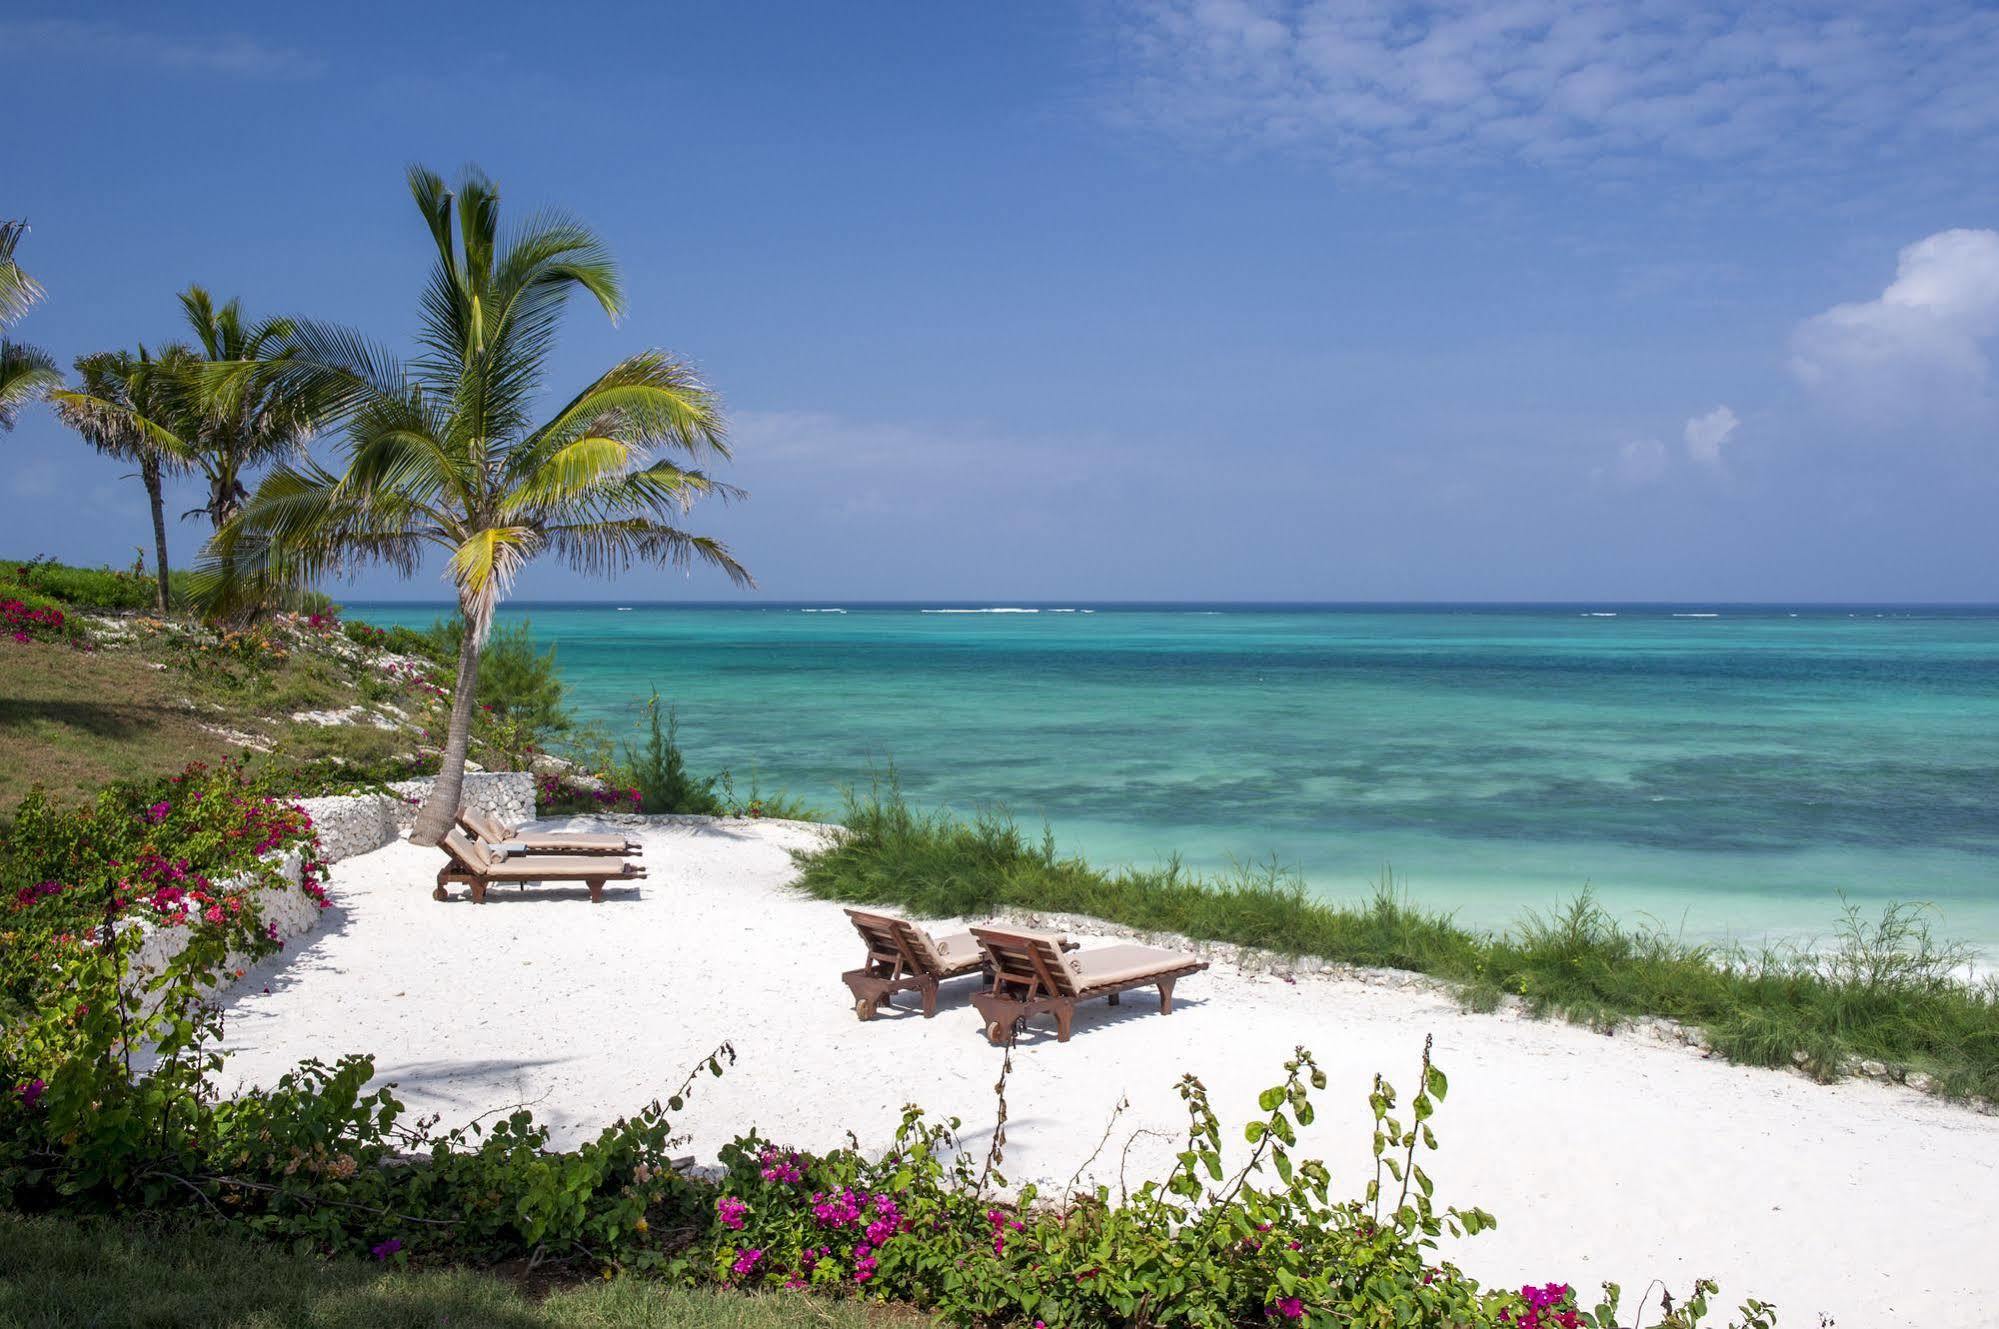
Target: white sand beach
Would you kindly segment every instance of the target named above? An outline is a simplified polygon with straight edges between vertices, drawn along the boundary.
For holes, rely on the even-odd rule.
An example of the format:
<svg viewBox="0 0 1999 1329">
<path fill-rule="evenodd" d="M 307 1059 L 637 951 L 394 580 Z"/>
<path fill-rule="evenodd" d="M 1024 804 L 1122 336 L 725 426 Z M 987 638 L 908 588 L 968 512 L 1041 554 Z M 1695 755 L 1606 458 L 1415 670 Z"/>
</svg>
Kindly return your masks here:
<svg viewBox="0 0 1999 1329">
<path fill-rule="evenodd" d="M 1376 1070 L 1409 1089 L 1427 1033 L 1452 1088 L 1435 1122 L 1443 1146 L 1430 1165 L 1440 1201 L 1485 1207 L 1501 1225 L 1449 1253 L 1487 1282 L 1621 1282 L 1629 1303 L 1655 1278 L 1680 1296 L 1696 1276 L 1718 1278 L 1729 1306 L 1749 1294 L 1777 1303 L 1784 1325 L 1815 1327 L 1822 1312 L 1846 1329 L 1892 1324 L 1989 1326 L 1999 1305 L 1999 1120 L 1869 1080 L 1822 1086 L 1788 1073 L 1731 1066 L 1690 1049 L 1503 1015 L 1466 1014 L 1433 993 L 1324 977 L 1247 975 L 1220 965 L 1180 983 L 1176 1013 L 1161 1019 L 1148 992 L 1082 1008 L 1070 1044 L 1036 1033 L 1014 1052 L 1006 1175 L 1063 1183 L 1098 1147 L 1119 1098 L 1131 1102 L 1090 1174 L 1115 1187 L 1126 1140 L 1141 1131 L 1128 1151 L 1129 1180 L 1164 1173 L 1185 1119 L 1173 1085 L 1184 1071 L 1201 1076 L 1233 1135 L 1295 1044 L 1311 1048 L 1331 1078 L 1305 1146 L 1357 1195 L 1369 1176 L 1367 1091 Z M 525 1101 L 568 1143 L 668 1091 L 717 1042 L 732 1041 L 740 1060 L 720 1081 L 705 1080 L 678 1122 L 703 1162 L 742 1128 L 808 1148 L 885 1143 L 905 1103 L 963 1118 L 967 1148 L 985 1151 L 1001 1054 L 982 1039 L 965 980 L 949 987 L 934 1021 L 907 1012 L 860 1024 L 838 975 L 859 961 L 859 943 L 838 908 L 792 893 L 790 849 L 810 844 L 816 832 L 793 823 L 655 823 L 643 831 L 651 877 L 592 906 L 576 891 L 496 892 L 485 906 L 430 898 L 439 853 L 399 843 L 336 865 L 321 928 L 254 972 L 232 994 L 225 1082 L 265 1083 L 302 1058 L 368 1051 L 413 1112 L 441 1112 L 446 1124 Z"/>
</svg>

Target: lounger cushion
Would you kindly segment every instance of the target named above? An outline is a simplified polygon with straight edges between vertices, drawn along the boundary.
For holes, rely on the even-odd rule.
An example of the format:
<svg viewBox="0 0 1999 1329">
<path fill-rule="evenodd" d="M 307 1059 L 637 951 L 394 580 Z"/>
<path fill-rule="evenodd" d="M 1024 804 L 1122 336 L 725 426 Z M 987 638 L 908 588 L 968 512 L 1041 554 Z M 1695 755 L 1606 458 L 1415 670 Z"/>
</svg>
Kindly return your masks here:
<svg viewBox="0 0 1999 1329">
<path fill-rule="evenodd" d="M 496 843 L 514 838 L 514 830 L 483 810 L 469 807 L 461 809 L 458 820 L 481 839 L 490 843 Z"/>
<path fill-rule="evenodd" d="M 470 838 L 456 827 L 451 827 L 443 837 L 442 845 L 460 867 L 480 874 L 495 866 L 496 860 L 483 844 Z"/>
<path fill-rule="evenodd" d="M 1192 957 L 1178 952 L 1133 944 L 1119 944 L 1072 953 L 1063 957 L 1063 962 L 1074 983 L 1082 990 L 1128 982 L 1185 968 L 1199 962 Z"/>
<path fill-rule="evenodd" d="M 982 964 L 982 952 L 975 937 L 969 932 L 933 937 L 922 929 L 912 926 L 910 930 L 920 946 L 919 957 L 932 964 L 935 970 L 941 974 L 950 974 L 967 971 Z"/>
<path fill-rule="evenodd" d="M 566 855 L 508 857 L 483 870 L 483 875 L 494 880 L 586 879 L 616 877 L 626 870 L 627 865 L 624 861 L 612 862 L 601 859 L 592 861 Z"/>
<path fill-rule="evenodd" d="M 518 844 L 520 852 L 532 852 L 541 847 L 560 847 L 575 850 L 590 849 L 605 852 L 624 852 L 631 842 L 627 837 L 620 835 L 519 832 L 508 843 L 510 849 Z"/>
</svg>

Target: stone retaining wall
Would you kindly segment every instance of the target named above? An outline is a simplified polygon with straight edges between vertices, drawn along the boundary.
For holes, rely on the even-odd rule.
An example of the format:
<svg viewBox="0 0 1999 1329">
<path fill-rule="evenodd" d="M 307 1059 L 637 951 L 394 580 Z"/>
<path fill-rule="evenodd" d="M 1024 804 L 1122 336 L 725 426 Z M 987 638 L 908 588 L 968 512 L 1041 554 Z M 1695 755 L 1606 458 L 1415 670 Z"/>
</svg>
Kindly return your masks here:
<svg viewBox="0 0 1999 1329">
<path fill-rule="evenodd" d="M 323 859 L 330 863 L 391 844 L 412 825 L 418 808 L 430 791 L 431 778 L 397 782 L 387 787 L 394 793 L 333 796 L 300 800 L 320 834 Z M 464 778 L 463 801 L 510 825 L 535 819 L 536 793 L 533 775 L 516 772 L 468 772 Z"/>
</svg>

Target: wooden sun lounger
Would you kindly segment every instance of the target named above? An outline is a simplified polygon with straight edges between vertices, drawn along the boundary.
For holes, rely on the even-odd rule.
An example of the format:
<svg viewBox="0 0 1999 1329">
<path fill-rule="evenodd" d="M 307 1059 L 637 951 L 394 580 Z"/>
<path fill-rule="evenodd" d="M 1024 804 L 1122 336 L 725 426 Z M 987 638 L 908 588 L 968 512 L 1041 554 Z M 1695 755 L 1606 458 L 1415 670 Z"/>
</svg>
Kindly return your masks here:
<svg viewBox="0 0 1999 1329">
<path fill-rule="evenodd" d="M 939 982 L 948 979 L 987 972 L 985 954 L 970 932 L 935 938 L 908 920 L 847 908 L 846 913 L 866 945 L 867 953 L 863 967 L 843 973 L 842 978 L 854 995 L 854 1012 L 861 1021 L 872 1020 L 880 1007 L 888 1006 L 894 993 L 910 989 L 921 992 L 924 1018 L 935 1016 Z"/>
<path fill-rule="evenodd" d="M 503 845 L 520 845 L 526 853 L 555 853 L 622 855 L 642 853 L 642 842 L 627 835 L 547 832 L 528 832 L 508 827 L 487 812 L 471 808 L 461 808 L 456 822 L 468 835 L 494 851 Z"/>
<path fill-rule="evenodd" d="M 447 883 L 467 884 L 473 903 L 484 903 L 488 887 L 498 882 L 529 883 L 580 881 L 587 886 L 592 903 L 602 903 L 604 883 L 615 880 L 633 880 L 646 877 L 645 867 L 622 859 L 614 863 L 600 856 L 554 855 L 499 858 L 454 826 L 439 843 L 451 860 L 438 872 L 432 898 L 442 901 L 448 899 Z"/>
<path fill-rule="evenodd" d="M 1059 1043 L 1069 1041 L 1076 1004 L 1101 996 L 1118 1005 L 1122 991 L 1152 985 L 1159 990 L 1161 1014 L 1171 1014 L 1173 990 L 1178 979 L 1208 968 L 1208 963 L 1187 954 L 1133 944 L 1114 945 L 1064 954 L 1054 940 L 1040 933 L 977 926 L 970 931 L 988 957 L 993 977 L 991 987 L 973 995 L 972 1001 L 984 1020 L 987 1039 L 995 1045 L 1004 1043 L 1016 1022 L 1046 1011 L 1055 1015 Z"/>
</svg>

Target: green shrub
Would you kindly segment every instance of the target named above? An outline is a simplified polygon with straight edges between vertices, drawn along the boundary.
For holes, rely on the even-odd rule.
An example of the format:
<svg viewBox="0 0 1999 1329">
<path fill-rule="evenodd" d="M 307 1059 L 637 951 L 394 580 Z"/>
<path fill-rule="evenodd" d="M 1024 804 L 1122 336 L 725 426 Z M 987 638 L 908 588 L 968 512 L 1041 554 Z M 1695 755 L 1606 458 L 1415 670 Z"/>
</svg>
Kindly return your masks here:
<svg viewBox="0 0 1999 1329">
<path fill-rule="evenodd" d="M 156 607 L 157 585 L 152 577 L 140 571 L 120 571 L 108 568 L 80 568 L 37 557 L 26 561 L 0 563 L 0 584 L 11 584 L 63 606 L 109 611 L 149 610 Z"/>
<path fill-rule="evenodd" d="M 671 707 L 663 708 L 656 688 L 645 706 L 645 742 L 639 747 L 627 744 L 617 782 L 637 789 L 643 810 L 649 813 L 720 815 L 725 808 L 715 792 L 717 776 L 698 780 L 687 771 L 684 756 L 677 742 L 677 717 Z"/>
</svg>

